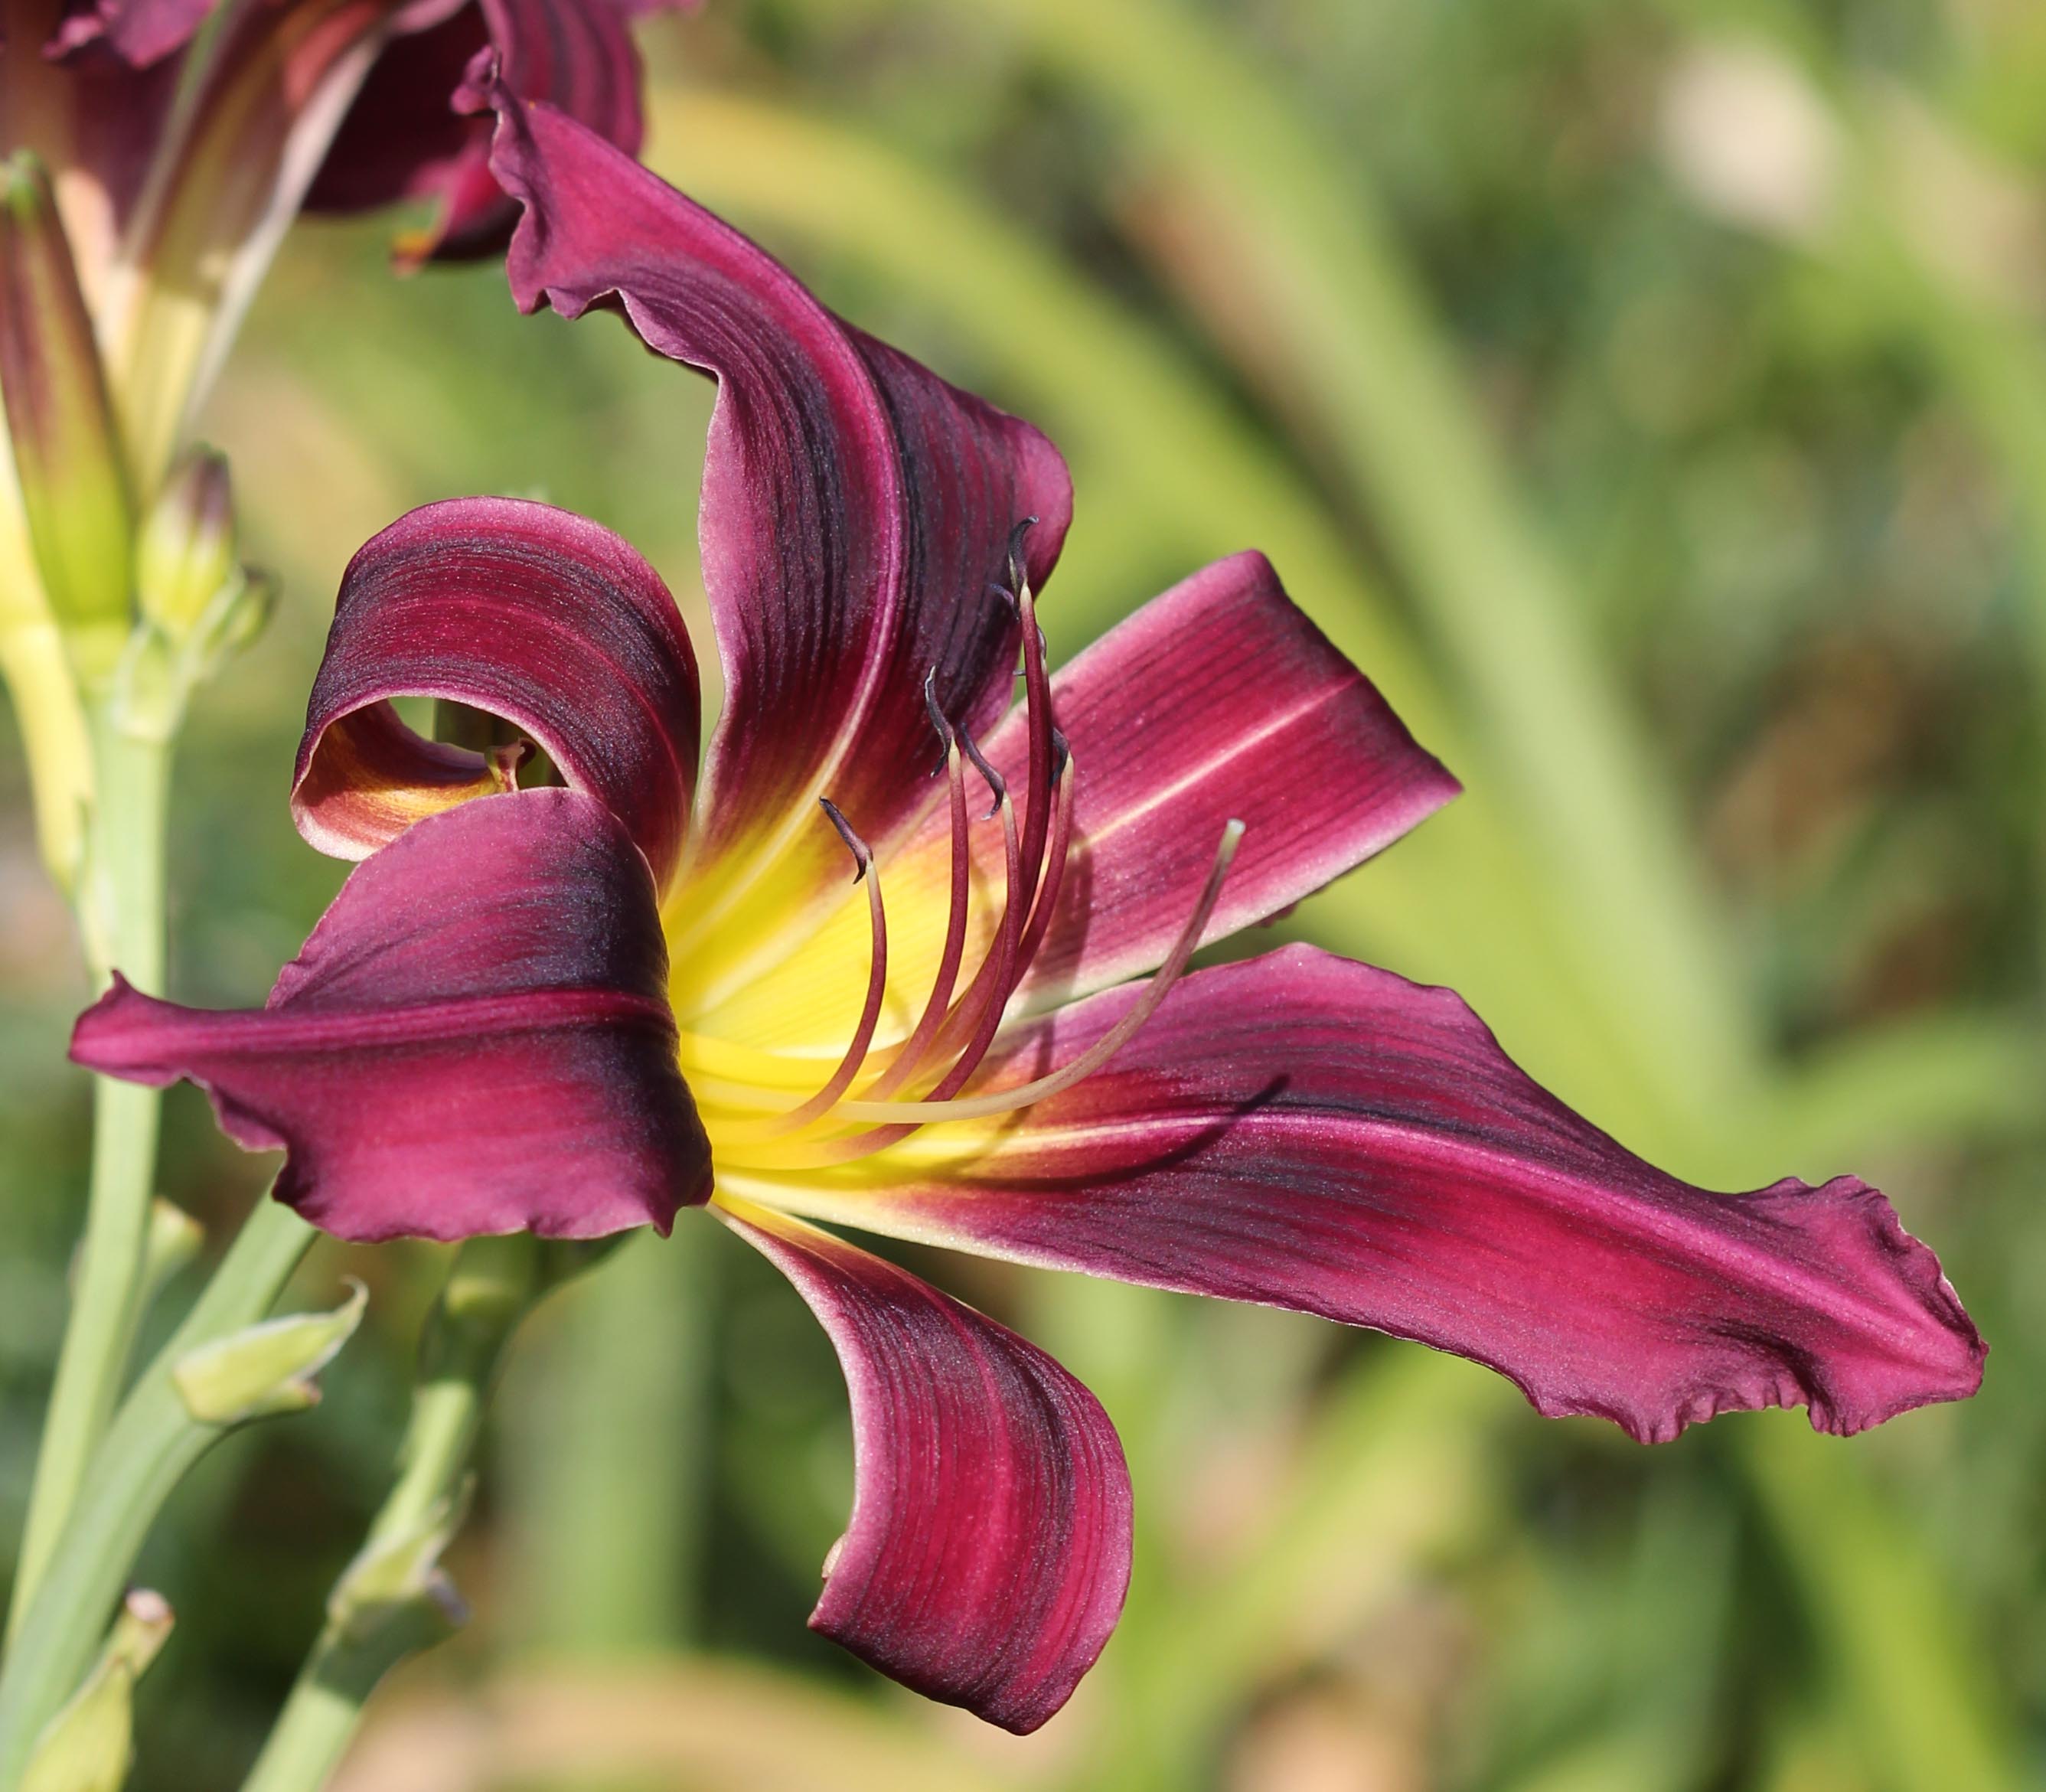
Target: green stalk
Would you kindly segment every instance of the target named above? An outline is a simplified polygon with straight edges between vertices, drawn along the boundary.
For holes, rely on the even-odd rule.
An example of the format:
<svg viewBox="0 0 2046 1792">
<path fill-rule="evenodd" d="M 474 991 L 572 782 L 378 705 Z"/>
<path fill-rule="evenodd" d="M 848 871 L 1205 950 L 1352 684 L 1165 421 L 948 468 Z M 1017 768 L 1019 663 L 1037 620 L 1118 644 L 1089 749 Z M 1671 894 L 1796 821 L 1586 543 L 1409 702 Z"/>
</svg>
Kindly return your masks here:
<svg viewBox="0 0 2046 1792">
<path fill-rule="evenodd" d="M 535 1374 L 508 1412 L 504 1469 L 517 1540 L 521 1641 L 552 1659 L 600 1661 L 669 1651 L 689 1640 L 694 1628 L 702 1512 L 708 1496 L 703 1442 L 710 1397 L 708 1332 L 716 1291 L 715 1228 L 683 1223 L 670 1238 L 636 1238 L 604 1267 L 601 1280 L 571 1292 L 550 1333 Z"/>
<path fill-rule="evenodd" d="M 266 1196 L 261 1200 L 190 1315 L 156 1356 L 117 1413 L 79 1485 L 75 1503 L 51 1551 L 0 1673 L 0 1792 L 14 1792 L 37 1738 L 89 1667 L 113 1608 L 152 1522 L 183 1475 L 230 1426 L 194 1419 L 172 1380 L 174 1366 L 194 1349 L 253 1324 L 266 1315 L 313 1239 L 313 1229 L 291 1210 Z"/>
<path fill-rule="evenodd" d="M 316 1792 L 342 1758 L 376 1682 L 403 1658 L 438 1640 L 460 1616 L 459 1603 L 438 1566 L 439 1553 L 461 1523 L 474 1449 L 507 1343 L 546 1281 L 543 1247 L 528 1234 L 471 1239 L 463 1248 L 428 1323 L 398 1477 L 361 1549 L 330 1595 L 326 1621 L 269 1738 L 244 1785 L 244 1792 Z"/>
<path fill-rule="evenodd" d="M 75 1293 L 60 1354 L 29 1506 L 9 1620 L 8 1639 L 14 1639 L 79 1493 L 87 1465 L 105 1433 L 119 1393 L 140 1316 L 162 1092 L 104 1077 L 95 1083 L 93 1159 L 85 1227 L 77 1261 Z M 161 993 L 164 967 L 165 815 L 172 754 L 168 742 L 139 738 L 121 726 L 116 705 L 102 701 L 92 714 L 96 790 L 78 913 L 94 987 L 103 989 L 117 968 L 145 992 Z"/>
</svg>

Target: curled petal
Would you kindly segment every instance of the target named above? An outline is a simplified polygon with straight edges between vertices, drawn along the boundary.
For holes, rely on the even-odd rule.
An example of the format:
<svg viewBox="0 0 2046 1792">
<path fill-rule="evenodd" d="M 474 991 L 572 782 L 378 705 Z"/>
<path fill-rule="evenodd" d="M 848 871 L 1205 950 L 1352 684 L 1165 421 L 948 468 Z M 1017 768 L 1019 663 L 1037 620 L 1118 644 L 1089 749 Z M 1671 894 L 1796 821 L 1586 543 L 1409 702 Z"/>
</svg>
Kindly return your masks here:
<svg viewBox="0 0 2046 1792">
<path fill-rule="evenodd" d="M 1631 1155 L 1524 1076 L 1456 995 L 1301 947 L 1195 975 L 1176 987 L 1148 1025 L 1095 1076 L 1004 1123 L 936 1129 L 858 1171 L 821 1176 L 809 1189 L 747 1180 L 744 1193 L 890 1234 L 1176 1289 L 1285 1306 L 1388 1331 L 1471 1358 L 1509 1376 L 1543 1414 L 1604 1415 L 1642 1441 L 1662 1441 L 1722 1411 L 1805 1404 L 1816 1429 L 1851 1434 L 1924 1403 L 1966 1397 L 1978 1385 L 1984 1347 L 1929 1250 L 1905 1232 L 1882 1195 L 1852 1177 L 1723 1195 L 1681 1182 Z M 988 1086 L 1026 1080 L 1085 1050 L 1137 996 L 1128 988 L 1098 995 L 1013 1034 Z"/>
<path fill-rule="evenodd" d="M 829 1334 L 847 1380 L 854 1420 L 855 1493 L 848 1530 L 832 1551 L 812 1626 L 909 1687 L 1024 1734 L 1057 1712 L 1103 1647 L 1123 1605 L 1130 1565 L 1130 1493 L 1121 1445 L 1096 1400 L 1053 1361 L 1024 1339 L 892 1265 L 813 1228 L 762 1209 L 720 1207 L 716 1211 L 786 1274 Z"/>
<path fill-rule="evenodd" d="M 1455 796 L 1459 784 L 1411 735 L 1369 680 L 1337 651 L 1287 596 L 1265 557 L 1253 551 L 1218 562 L 1160 595 L 1077 657 L 1052 680 L 1053 705 L 1075 759 L 1075 848 L 1049 928 L 1017 1000 L 1037 1010 L 1156 967 L 1181 929 L 1229 821 L 1246 824 L 1206 937 L 1215 939 L 1281 911 L 1388 845 Z M 711 1025 L 733 1036 L 810 1046 L 840 1025 L 864 919 L 848 906 L 789 960 L 725 1001 Z M 906 1010 L 928 983 L 944 935 L 951 844 L 940 813 L 884 867 L 895 912 L 894 967 Z M 990 737 L 986 751 L 1013 785 L 1023 779 L 1029 752 L 1020 709 Z M 984 887 L 1000 888 L 999 844 L 982 833 L 978 876 Z M 971 958 L 987 951 L 994 913 L 991 904 L 976 911 Z"/>
<path fill-rule="evenodd" d="M 922 690 L 929 672 L 944 713 L 978 731 L 1006 708 L 1019 635 L 1014 612 L 989 584 L 1006 580 L 1012 528 L 1024 517 L 1038 519 L 1026 540 L 1029 577 L 1040 585 L 1056 558 L 1071 516 L 1071 485 L 1063 462 L 1045 438 L 840 321 L 760 249 L 551 106 L 525 105 L 480 67 L 477 91 L 500 115 L 492 169 L 526 210 L 508 261 L 517 302 L 575 316 L 615 295 L 636 333 L 658 353 L 715 374 L 720 385 L 706 458 L 700 524 L 705 577 L 724 669 L 725 705 L 708 756 L 701 855 L 724 879 L 692 902 L 697 925 L 732 906 L 764 863 L 793 857 L 802 871 L 791 885 L 808 893 L 836 882 L 836 843 L 811 826 L 813 795 L 830 794 L 867 839 L 878 843 L 927 798 L 931 741 Z"/>
<path fill-rule="evenodd" d="M 677 1210 L 709 1195 L 709 1148 L 676 1065 L 674 1025 L 665 998 L 666 955 L 647 867 L 620 825 L 589 797 L 554 789 L 484 799 L 430 820 L 355 870 L 262 1010 L 219 1014 L 149 998 L 121 981 L 78 1022 L 72 1057 L 103 1073 L 160 1087 L 185 1076 L 208 1090 L 223 1129 L 245 1147 L 287 1151 L 276 1195 L 328 1232 L 362 1241 L 406 1235 L 447 1239 L 527 1229 L 551 1237 L 589 1238 L 650 1223 L 665 1233 Z"/>
<path fill-rule="evenodd" d="M 400 720 L 388 700 L 402 694 L 457 700 L 512 720 L 547 751 L 569 786 L 596 798 L 623 824 L 663 886 L 675 867 L 686 826 L 697 751 L 699 701 L 693 653 L 670 593 L 643 559 L 610 531 L 567 512 L 527 501 L 479 498 L 446 501 L 411 512 L 361 548 L 346 573 L 300 746 L 292 795 L 294 818 L 309 843 L 338 857 L 364 858 L 420 818 L 496 786 L 493 769 L 483 757 L 421 739 Z"/>
<path fill-rule="evenodd" d="M 631 156 L 638 153 L 643 133 L 640 63 L 627 25 L 630 16 L 657 9 L 616 0 L 477 0 L 462 6 L 430 0 L 400 10 L 392 39 L 357 98 L 307 199 L 309 210 L 357 211 L 404 199 L 434 201 L 436 214 L 428 228 L 400 241 L 400 258 L 407 263 L 496 253 L 508 239 L 518 213 L 489 172 L 490 132 L 484 121 L 457 113 L 451 104 L 473 56 L 487 46 L 496 51 L 508 87 L 523 98 L 549 100 Z"/>
</svg>

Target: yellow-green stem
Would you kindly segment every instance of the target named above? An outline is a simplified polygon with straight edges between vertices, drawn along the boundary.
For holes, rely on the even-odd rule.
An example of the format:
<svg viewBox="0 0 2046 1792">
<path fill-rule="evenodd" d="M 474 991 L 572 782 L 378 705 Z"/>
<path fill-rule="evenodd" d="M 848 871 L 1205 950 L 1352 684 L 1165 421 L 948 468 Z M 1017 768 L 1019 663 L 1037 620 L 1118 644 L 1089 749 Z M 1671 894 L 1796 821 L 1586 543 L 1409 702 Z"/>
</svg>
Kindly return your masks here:
<svg viewBox="0 0 2046 1792">
<path fill-rule="evenodd" d="M 458 1524 L 478 1435 L 506 1345 L 545 1280 L 541 1246 L 528 1235 L 473 1238 L 465 1246 L 428 1323 L 396 1483 L 372 1524 L 364 1547 L 330 1597 L 326 1622 L 242 1792 L 317 1792 L 340 1761 L 374 1686 L 399 1660 L 438 1639 L 450 1624 L 435 1582 L 439 1547 Z M 409 1551 L 414 1572 L 393 1579 L 376 1564 Z"/>
<path fill-rule="evenodd" d="M 47 1562 L 37 1596 L 21 1603 L 21 1627 L 0 1667 L 0 1792 L 14 1792 L 40 1732 L 87 1673 L 150 1524 L 184 1473 L 230 1426 L 195 1419 L 176 1388 L 172 1370 L 191 1350 L 262 1319 L 313 1239 L 312 1228 L 291 1210 L 266 1197 L 260 1201 L 194 1308 L 124 1400 L 81 1485 L 79 1498 Z"/>
<path fill-rule="evenodd" d="M 8 1635 L 13 1639 L 77 1498 L 87 1464 L 105 1433 L 120 1393 L 140 1315 L 161 1098 L 156 1089 L 101 1078 L 95 1084 L 93 1154 L 85 1226 L 75 1264 L 74 1295 L 33 1481 L 10 1613 Z M 145 992 L 160 993 L 164 971 L 165 814 L 171 758 L 169 745 L 125 732 L 112 705 L 100 704 L 92 716 L 96 791 L 78 902 L 83 945 L 95 988 L 103 987 L 116 969 Z"/>
</svg>

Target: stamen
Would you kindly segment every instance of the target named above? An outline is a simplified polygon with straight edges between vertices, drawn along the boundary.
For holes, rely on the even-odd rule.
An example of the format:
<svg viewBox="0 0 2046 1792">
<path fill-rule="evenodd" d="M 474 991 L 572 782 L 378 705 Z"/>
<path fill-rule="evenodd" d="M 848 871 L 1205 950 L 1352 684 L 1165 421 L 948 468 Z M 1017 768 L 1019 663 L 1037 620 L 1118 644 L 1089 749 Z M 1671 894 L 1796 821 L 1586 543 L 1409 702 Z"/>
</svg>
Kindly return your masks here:
<svg viewBox="0 0 2046 1792">
<path fill-rule="evenodd" d="M 924 693 L 928 717 L 940 742 L 940 758 L 930 774 L 935 777 L 944 772 L 955 746 L 954 730 L 937 699 L 936 690 L 936 666 L 933 665 L 928 669 L 924 685 Z"/>
<path fill-rule="evenodd" d="M 1026 717 L 1029 731 L 1029 790 L 1022 844 L 1026 886 L 1034 891 L 1042 869 L 1054 782 L 1052 741 L 1053 722 L 1043 632 L 1037 623 L 1033 597 L 1026 585 L 1019 589 L 1019 610 L 1023 627 Z"/>
<path fill-rule="evenodd" d="M 962 1087 L 983 1057 L 999 1025 L 1008 998 L 1014 986 L 1016 963 L 1025 921 L 1025 889 L 1023 882 L 1019 841 L 1013 806 L 1004 792 L 1000 805 L 1005 836 L 1005 906 L 994 956 L 984 963 L 963 1008 L 980 998 L 972 1035 L 961 1054 L 926 1099 L 943 1103 Z"/>
<path fill-rule="evenodd" d="M 1034 515 L 1021 519 L 1012 528 L 1007 549 L 1007 568 L 1010 591 L 1021 594 L 1028 587 L 1028 570 L 1024 553 L 1024 545 L 1030 531 L 1038 524 L 1040 519 Z"/>
<path fill-rule="evenodd" d="M 993 1117 L 1028 1106 L 1075 1085 L 1100 1068 L 1154 1014 L 1195 951 L 1218 899 L 1226 874 L 1245 830 L 1243 822 L 1233 819 L 1226 827 L 1200 899 L 1164 961 L 1135 1003 L 1094 1045 L 1057 1071 L 1013 1088 L 961 1099 L 929 1099 L 923 1101 L 895 1103 L 855 1100 L 842 1103 L 837 1112 L 846 1119 L 880 1122 L 889 1134 L 926 1122 Z M 871 1135 L 820 1146 L 832 1162 L 868 1154 Z"/>
<path fill-rule="evenodd" d="M 963 959 L 967 926 L 971 870 L 969 827 L 962 755 L 948 723 L 942 728 L 947 740 L 946 770 L 949 778 L 952 832 L 950 900 L 945 940 L 932 989 L 917 1025 L 889 1066 L 878 1076 L 867 1092 L 870 1099 L 885 1099 L 900 1088 L 925 1057 L 947 1017 Z"/>
<path fill-rule="evenodd" d="M 1028 973 L 1045 937 L 1060 896 L 1071 840 L 1076 767 L 1064 736 L 1053 730 L 1056 800 L 1045 871 L 1019 950 L 1014 979 L 1019 985 Z"/>
<path fill-rule="evenodd" d="M 854 857 L 856 866 L 853 881 L 856 883 L 866 879 L 872 866 L 871 851 L 851 826 L 842 812 L 829 798 L 820 797 L 818 800 L 827 817 Z"/>
<path fill-rule="evenodd" d="M 992 805 L 982 819 L 990 819 L 1001 812 L 1008 798 L 1006 781 L 985 757 L 969 732 L 962 727 L 958 730 L 959 738 L 966 754 L 989 787 L 993 798 Z"/>
<path fill-rule="evenodd" d="M 931 1099 L 961 1086 L 983 1054 L 1021 973 L 1019 956 L 1006 945 L 1011 924 L 1020 930 L 1040 882 L 1055 794 L 1054 739 L 1062 739 L 1053 725 L 1043 634 L 1037 624 L 1031 593 L 1025 584 L 1017 597 L 1025 636 L 1025 711 L 1029 736 L 1029 798 L 1004 913 L 1004 949 L 982 962 L 966 994 L 940 1024 L 935 1044 L 940 1051 L 951 1051 L 967 1029 L 973 1029 L 962 1058 Z M 967 752 L 998 796 L 995 813 L 1000 809 L 1006 786 L 963 728 L 959 732 Z M 1028 523 L 1012 532 L 1012 553 L 1018 552 Z M 891 1079 L 887 1093 L 901 1086 L 900 1078 Z"/>
<path fill-rule="evenodd" d="M 820 798 L 820 805 L 855 859 L 855 882 L 867 883 L 870 912 L 871 946 L 870 978 L 861 1017 L 843 1056 L 829 1080 L 816 1094 L 771 1123 L 766 1131 L 774 1134 L 800 1128 L 828 1111 L 851 1086 L 867 1056 L 882 1010 L 886 987 L 887 946 L 886 920 L 878 872 L 870 849 L 831 799 Z"/>
</svg>

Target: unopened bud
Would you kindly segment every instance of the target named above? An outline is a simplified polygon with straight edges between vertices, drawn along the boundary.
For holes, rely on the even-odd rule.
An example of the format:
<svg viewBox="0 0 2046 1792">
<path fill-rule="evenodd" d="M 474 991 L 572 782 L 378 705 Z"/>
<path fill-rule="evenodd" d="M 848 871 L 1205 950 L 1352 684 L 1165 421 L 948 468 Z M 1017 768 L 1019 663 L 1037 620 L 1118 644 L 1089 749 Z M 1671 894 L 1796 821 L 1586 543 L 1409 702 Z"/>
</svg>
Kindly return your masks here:
<svg viewBox="0 0 2046 1792">
<path fill-rule="evenodd" d="M 146 1308 L 176 1275 L 195 1259 L 204 1241 L 204 1230 L 198 1221 L 169 1200 L 159 1196 L 152 1203 L 145 1248 L 143 1306 Z"/>
<path fill-rule="evenodd" d="M 172 1368 L 172 1380 L 190 1415 L 202 1423 L 228 1425 L 272 1415 L 304 1410 L 317 1403 L 319 1395 L 315 1378 L 354 1334 L 366 1305 L 367 1289 L 357 1280 L 347 1301 L 331 1312 L 299 1314 L 261 1322 L 185 1354 Z"/>
<path fill-rule="evenodd" d="M 468 1502 L 466 1487 L 434 1503 L 418 1520 L 396 1534 L 372 1538 L 338 1579 L 327 1601 L 330 1621 L 351 1642 L 360 1643 L 376 1637 L 394 1658 L 438 1642 L 469 1619 L 466 1604 L 440 1563 L 442 1554 L 465 1519 Z"/>
<path fill-rule="evenodd" d="M 0 383 L 21 500 L 41 583 L 81 675 L 95 681 L 110 674 L 129 631 L 133 516 L 125 469 L 95 334 L 48 176 L 40 160 L 22 150 L 0 167 Z"/>
<path fill-rule="evenodd" d="M 140 612 L 176 643 L 191 636 L 224 588 L 239 577 L 237 537 L 228 462 L 218 451 L 202 446 L 189 452 L 173 469 L 143 524 L 136 549 L 135 583 Z"/>
<path fill-rule="evenodd" d="M 159 1651 L 173 1624 L 172 1609 L 160 1595 L 145 1589 L 130 1592 L 98 1660 L 79 1690 L 43 1732 L 21 1782 L 21 1792 L 121 1792 L 133 1763 L 133 1697 L 135 1684 Z"/>
</svg>

